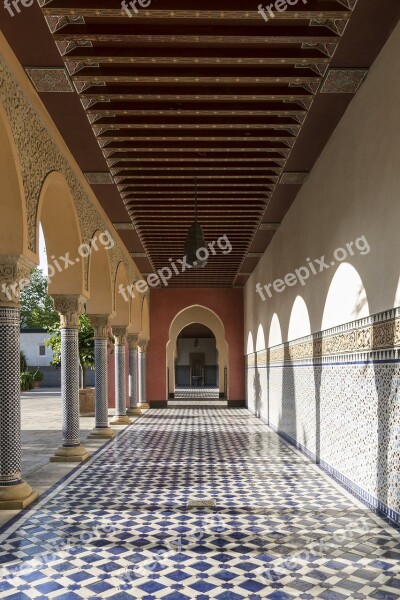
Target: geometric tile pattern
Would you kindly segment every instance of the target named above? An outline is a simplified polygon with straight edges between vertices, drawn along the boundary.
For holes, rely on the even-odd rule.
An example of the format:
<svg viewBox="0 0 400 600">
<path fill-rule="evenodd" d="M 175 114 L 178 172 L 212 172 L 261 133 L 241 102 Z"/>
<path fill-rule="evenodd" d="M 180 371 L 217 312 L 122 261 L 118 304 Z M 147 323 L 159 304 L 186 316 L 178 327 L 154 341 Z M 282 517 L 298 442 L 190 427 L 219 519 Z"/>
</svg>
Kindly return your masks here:
<svg viewBox="0 0 400 600">
<path fill-rule="evenodd" d="M 49 493 L 37 506 L 0 533 L 0 599 L 56 598 L 68 600 L 87 598 L 116 599 L 215 600 L 286 600 L 397 599 L 400 591 L 400 543 L 397 531 L 357 502 L 245 409 L 202 410 L 197 409 L 150 411 Z M 196 506 L 196 500 L 215 500 L 215 506 L 202 506 Z"/>
<path fill-rule="evenodd" d="M 129 351 L 129 404 L 130 408 L 137 408 L 138 404 L 138 352 L 137 348 L 130 348 Z"/>
<path fill-rule="evenodd" d="M 228 403 L 226 400 L 206 399 L 195 399 L 187 400 L 177 399 L 175 400 L 168 400 L 167 404 L 168 408 L 181 408 L 183 407 L 187 408 L 189 407 L 194 408 L 198 407 L 203 408 L 228 407 Z"/>
<path fill-rule="evenodd" d="M 280 184 L 299 185 L 300 185 L 304 184 L 307 179 L 309 175 L 309 173 L 305 172 L 283 172 L 279 182 Z"/>
<path fill-rule="evenodd" d="M 109 172 L 86 172 L 84 174 L 89 184 L 94 185 L 100 185 L 100 184 L 104 185 L 109 185 L 114 184 L 114 182 Z"/>
<path fill-rule="evenodd" d="M 145 404 L 147 401 L 146 375 L 147 369 L 147 347 L 141 346 L 138 354 L 139 360 L 138 387 L 139 391 L 139 404 Z"/>
<path fill-rule="evenodd" d="M 345 93 L 352 94 L 356 94 L 368 73 L 368 70 L 364 69 L 330 69 L 320 89 L 320 93 L 330 93 L 341 94 Z"/>
<path fill-rule="evenodd" d="M 187 387 L 189 388 L 182 387 L 178 387 L 175 391 L 175 398 L 185 399 L 194 398 L 215 399 L 219 398 L 219 387 Z"/>
<path fill-rule="evenodd" d="M 38 93 L 51 92 L 53 93 L 58 92 L 75 92 L 65 68 L 26 68 L 25 70 L 32 82 Z"/>
<path fill-rule="evenodd" d="M 368 502 L 400 523 L 400 356 L 398 346 L 400 342 L 400 310 L 396 309 L 322 332 L 248 356 L 247 387 L 249 408 L 267 421 L 277 430 L 288 437 L 306 452 L 322 461 L 325 467 Z"/>
<path fill-rule="evenodd" d="M 116 344 L 115 347 L 115 416 L 126 416 L 126 366 L 125 345 L 120 345 Z"/>
<path fill-rule="evenodd" d="M 168 407 L 172 407 L 176 408 L 181 407 L 195 407 L 199 406 L 204 408 L 209 407 L 228 407 L 228 401 L 219 398 L 219 387 L 191 387 L 187 388 L 183 387 L 179 387 L 175 389 L 174 399 L 168 399 Z"/>
<path fill-rule="evenodd" d="M 95 404 L 96 428 L 108 428 L 108 339 L 95 338 L 94 342 L 95 364 Z"/>
<path fill-rule="evenodd" d="M 1 371 L 0 392 L 0 485 L 11 485 L 21 482 L 21 438 L 20 395 L 20 380 L 19 376 L 20 370 L 20 312 L 18 308 L 0 307 L 0 367 Z"/>
<path fill-rule="evenodd" d="M 61 328 L 61 379 L 62 401 L 62 432 L 63 446 L 75 446 L 80 444 L 79 402 L 79 360 L 78 337 L 78 330 L 74 328 Z"/>
<path fill-rule="evenodd" d="M 311 363 L 321 360 L 326 362 L 330 357 L 346 355 L 346 361 L 353 361 L 368 358 L 387 359 L 400 358 L 400 308 L 370 317 L 328 330 L 268 349 L 268 358 L 266 349 L 257 353 L 257 361 L 258 365 L 270 363 L 290 363 L 296 361 L 308 359 Z M 254 361 L 255 355 L 248 355 Z M 372 354 L 378 352 L 382 354 Z"/>
</svg>

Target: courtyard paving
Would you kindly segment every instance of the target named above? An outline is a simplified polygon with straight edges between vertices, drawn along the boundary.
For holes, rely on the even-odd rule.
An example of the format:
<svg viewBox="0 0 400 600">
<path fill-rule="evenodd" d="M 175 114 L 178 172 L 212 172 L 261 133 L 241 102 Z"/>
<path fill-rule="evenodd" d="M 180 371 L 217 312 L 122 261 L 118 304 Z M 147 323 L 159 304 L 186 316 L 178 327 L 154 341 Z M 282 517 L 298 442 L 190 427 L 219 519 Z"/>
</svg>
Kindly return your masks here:
<svg viewBox="0 0 400 600">
<path fill-rule="evenodd" d="M 182 408 L 149 411 L 87 462 L 76 469 L 62 482 L 51 489 L 36 506 L 0 531 L 0 598 L 23 600 L 34 598 L 57 598 L 61 600 L 79 600 L 83 598 L 163 600 L 259 600 L 266 597 L 275 600 L 346 600 L 394 600 L 400 597 L 400 544 L 398 531 L 368 510 L 245 409 L 209 409 Z"/>
</svg>

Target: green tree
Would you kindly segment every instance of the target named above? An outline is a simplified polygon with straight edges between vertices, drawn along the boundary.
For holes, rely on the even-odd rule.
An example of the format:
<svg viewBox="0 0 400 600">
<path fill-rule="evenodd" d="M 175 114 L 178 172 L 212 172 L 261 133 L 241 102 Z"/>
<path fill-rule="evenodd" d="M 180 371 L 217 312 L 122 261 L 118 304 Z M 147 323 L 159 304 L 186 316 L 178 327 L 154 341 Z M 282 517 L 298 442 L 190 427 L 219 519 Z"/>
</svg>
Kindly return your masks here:
<svg viewBox="0 0 400 600">
<path fill-rule="evenodd" d="M 34 328 L 43 329 L 52 328 L 59 325 L 59 315 L 54 309 L 53 301 L 48 292 L 48 285 L 47 278 L 39 268 L 34 268 L 31 274 L 30 285 L 21 290 L 20 298 L 21 306 L 21 328 Z"/>
<path fill-rule="evenodd" d="M 79 342 L 79 358 L 82 375 L 82 388 L 86 389 L 86 375 L 87 369 L 94 369 L 94 333 L 88 317 L 86 314 L 82 314 L 79 318 L 79 334 L 78 338 Z M 59 326 L 57 325 L 48 330 L 51 336 L 45 343 L 51 348 L 53 353 L 53 359 L 52 364 L 56 366 L 61 366 L 61 332 Z"/>
</svg>

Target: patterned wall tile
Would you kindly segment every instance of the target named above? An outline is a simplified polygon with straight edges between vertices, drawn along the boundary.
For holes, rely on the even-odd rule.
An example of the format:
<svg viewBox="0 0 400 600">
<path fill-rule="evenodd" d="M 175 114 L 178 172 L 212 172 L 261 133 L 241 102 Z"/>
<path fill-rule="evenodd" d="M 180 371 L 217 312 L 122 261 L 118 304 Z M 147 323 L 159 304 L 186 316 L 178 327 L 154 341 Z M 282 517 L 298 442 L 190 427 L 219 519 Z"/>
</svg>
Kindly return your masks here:
<svg viewBox="0 0 400 600">
<path fill-rule="evenodd" d="M 248 407 L 270 423 L 272 427 L 318 458 L 325 467 L 382 510 L 400 514 L 400 351 L 400 325 L 399 310 L 387 312 L 310 336 L 247 357 Z"/>
</svg>

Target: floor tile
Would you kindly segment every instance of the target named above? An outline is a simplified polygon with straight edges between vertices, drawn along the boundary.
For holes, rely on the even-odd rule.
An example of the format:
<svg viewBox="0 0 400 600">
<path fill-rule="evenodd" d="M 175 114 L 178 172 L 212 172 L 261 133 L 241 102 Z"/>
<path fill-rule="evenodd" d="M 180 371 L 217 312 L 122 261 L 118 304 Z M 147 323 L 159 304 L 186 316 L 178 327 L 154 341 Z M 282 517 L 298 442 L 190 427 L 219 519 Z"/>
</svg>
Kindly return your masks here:
<svg viewBox="0 0 400 600">
<path fill-rule="evenodd" d="M 80 598 L 162 600 L 290 600 L 399 599 L 400 580 L 399 545 L 397 531 L 363 507 L 244 409 L 181 407 L 177 409 L 150 410 L 91 460 L 71 474 L 32 510 L 21 514 L 18 520 L 0 534 L 0 599 L 58 598 L 68 600 Z M 214 506 L 188 506 L 188 501 L 197 500 L 214 500 Z"/>
</svg>

